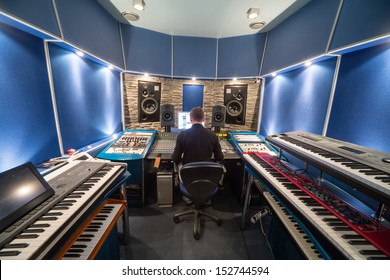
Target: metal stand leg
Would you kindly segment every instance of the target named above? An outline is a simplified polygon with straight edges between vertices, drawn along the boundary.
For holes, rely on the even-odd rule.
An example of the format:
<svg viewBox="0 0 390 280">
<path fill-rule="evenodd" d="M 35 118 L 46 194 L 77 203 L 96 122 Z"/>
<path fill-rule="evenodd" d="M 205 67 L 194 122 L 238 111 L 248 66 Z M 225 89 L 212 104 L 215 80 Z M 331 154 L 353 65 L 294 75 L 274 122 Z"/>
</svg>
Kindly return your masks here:
<svg viewBox="0 0 390 280">
<path fill-rule="evenodd" d="M 251 190 L 253 182 L 253 176 L 250 174 L 248 174 L 248 180 L 246 188 L 245 199 L 242 214 L 241 228 L 243 231 L 246 227 L 247 219 L 249 204 L 251 196 Z"/>
<path fill-rule="evenodd" d="M 126 207 L 123 212 L 122 216 L 123 224 L 123 242 L 126 246 L 129 242 L 130 235 L 129 220 L 128 215 L 127 196 L 126 185 L 125 183 L 120 187 L 120 191 L 123 198 L 126 202 Z"/>
</svg>

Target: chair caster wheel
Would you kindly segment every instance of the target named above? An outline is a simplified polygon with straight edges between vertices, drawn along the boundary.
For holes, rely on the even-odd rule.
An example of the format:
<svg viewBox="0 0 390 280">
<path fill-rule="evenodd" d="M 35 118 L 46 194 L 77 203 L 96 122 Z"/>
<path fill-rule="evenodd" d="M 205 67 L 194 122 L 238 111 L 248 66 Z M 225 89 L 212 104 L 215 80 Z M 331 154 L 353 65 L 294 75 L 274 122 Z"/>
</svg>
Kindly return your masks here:
<svg viewBox="0 0 390 280">
<path fill-rule="evenodd" d="M 180 221 L 178 217 L 174 217 L 173 219 L 174 223 L 179 223 L 179 221 Z"/>
<path fill-rule="evenodd" d="M 200 236 L 199 232 L 198 234 L 197 232 L 195 235 L 194 233 L 194 238 L 197 240 L 199 240 Z"/>
<path fill-rule="evenodd" d="M 217 222 L 217 226 L 222 226 L 223 222 L 222 220 L 218 220 Z"/>
</svg>

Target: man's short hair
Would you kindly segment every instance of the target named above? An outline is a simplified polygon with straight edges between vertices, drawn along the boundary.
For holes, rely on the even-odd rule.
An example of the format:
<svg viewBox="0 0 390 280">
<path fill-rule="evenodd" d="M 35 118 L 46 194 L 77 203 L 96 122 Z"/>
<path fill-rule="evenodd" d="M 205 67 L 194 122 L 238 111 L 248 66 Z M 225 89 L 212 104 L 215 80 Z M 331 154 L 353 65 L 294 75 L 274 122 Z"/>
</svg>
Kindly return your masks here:
<svg viewBox="0 0 390 280">
<path fill-rule="evenodd" d="M 203 122 L 204 120 L 204 112 L 201 107 L 197 107 L 193 108 L 190 112 L 190 117 L 193 121 L 198 122 Z"/>
</svg>

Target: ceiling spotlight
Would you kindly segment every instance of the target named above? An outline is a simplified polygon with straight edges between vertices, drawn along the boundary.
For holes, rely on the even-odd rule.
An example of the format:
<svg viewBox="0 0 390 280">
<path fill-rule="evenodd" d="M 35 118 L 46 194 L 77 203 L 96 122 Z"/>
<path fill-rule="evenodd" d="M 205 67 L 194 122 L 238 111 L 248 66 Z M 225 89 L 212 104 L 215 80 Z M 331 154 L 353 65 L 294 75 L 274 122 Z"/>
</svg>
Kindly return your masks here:
<svg viewBox="0 0 390 280">
<path fill-rule="evenodd" d="M 136 14 L 135 13 L 123 12 L 122 15 L 127 21 L 135 21 L 139 20 L 140 17 Z"/>
<path fill-rule="evenodd" d="M 256 18 L 259 14 L 259 8 L 250 8 L 247 12 L 247 17 L 251 19 L 252 19 Z"/>
<path fill-rule="evenodd" d="M 252 29 L 258 29 L 263 28 L 266 24 L 266 22 L 262 21 L 260 22 L 253 22 L 249 24 L 249 27 Z"/>
<path fill-rule="evenodd" d="M 145 2 L 142 0 L 133 0 L 132 3 L 133 1 L 133 5 L 136 10 L 143 11 L 145 8 Z"/>
</svg>

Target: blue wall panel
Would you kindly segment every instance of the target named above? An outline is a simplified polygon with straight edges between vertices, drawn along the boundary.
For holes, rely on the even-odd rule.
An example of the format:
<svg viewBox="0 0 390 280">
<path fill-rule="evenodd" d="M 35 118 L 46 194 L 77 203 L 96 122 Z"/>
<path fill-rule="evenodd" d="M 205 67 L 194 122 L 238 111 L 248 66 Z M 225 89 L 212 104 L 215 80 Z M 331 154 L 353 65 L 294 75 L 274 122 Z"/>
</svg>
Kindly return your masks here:
<svg viewBox="0 0 390 280">
<path fill-rule="evenodd" d="M 390 33 L 390 0 L 377 0 L 373 1 L 361 0 L 344 0 L 343 6 L 341 12 L 336 28 L 334 36 L 332 40 L 331 49 L 335 49 L 367 39 L 378 36 Z"/>
<path fill-rule="evenodd" d="M 121 45 L 119 28 L 119 24 L 96 0 L 57 0 L 56 2 L 63 32 L 65 40 L 66 40 L 83 49 L 119 67 L 124 68 Z"/>
<path fill-rule="evenodd" d="M 56 131 L 50 91 L 44 53 L 44 45 L 42 40 L 26 33 L 0 23 L 0 142 L 0 172 L 29 161 L 36 164 L 60 154 Z"/>
<path fill-rule="evenodd" d="M 202 85 L 183 85 L 183 103 L 182 105 L 183 111 L 187 112 L 191 111 L 192 108 L 197 107 L 203 107 L 203 102 L 204 86 Z"/>
<path fill-rule="evenodd" d="M 24 20 L 32 24 L 48 31 L 60 37 L 59 29 L 55 15 L 54 8 L 51 0 L 37 0 L 33 1 L 29 0 L 0 0 L 0 9 L 6 12 Z"/>
<path fill-rule="evenodd" d="M 51 61 L 60 125 L 64 148 L 66 150 L 70 148 L 80 148 L 94 142 L 106 137 L 121 130 L 121 109 L 120 86 L 120 76 L 118 72 L 112 71 L 105 67 L 88 60 L 80 57 L 73 53 L 61 48 L 56 45 L 50 45 L 50 51 Z"/>
<path fill-rule="evenodd" d="M 173 54 L 174 52 L 173 70 L 174 76 L 194 77 L 215 78 L 216 74 L 216 61 L 217 39 L 196 37 L 176 36 L 174 38 Z"/>
<path fill-rule="evenodd" d="M 257 76 L 259 75 L 260 65 L 264 48 L 266 33 L 260 33 L 252 35 L 242 36 L 218 39 L 218 78 L 225 77 L 231 78 L 232 77 L 244 77 Z"/>
<path fill-rule="evenodd" d="M 390 78 L 390 47 L 388 44 L 344 55 L 341 62 L 337 84 L 327 136 L 390 153 Z"/>
<path fill-rule="evenodd" d="M 269 32 L 269 36 L 262 70 L 262 75 L 268 74 L 278 70 L 324 53 L 327 45 L 339 5 L 340 0 L 312 0 L 306 5 Z"/>
<path fill-rule="evenodd" d="M 131 71 L 146 72 L 150 73 L 171 76 L 171 36 L 169 35 L 129 25 L 120 24 L 121 26 L 123 37 L 124 51 L 126 59 L 126 69 Z"/>
<path fill-rule="evenodd" d="M 318 134 L 322 134 L 325 119 L 328 105 L 336 62 L 336 58 L 334 58 L 312 65 L 306 68 L 302 68 L 279 75 L 273 78 L 266 79 L 263 108 L 260 132 L 264 136 L 280 133 L 298 130 L 302 130 Z"/>
</svg>

